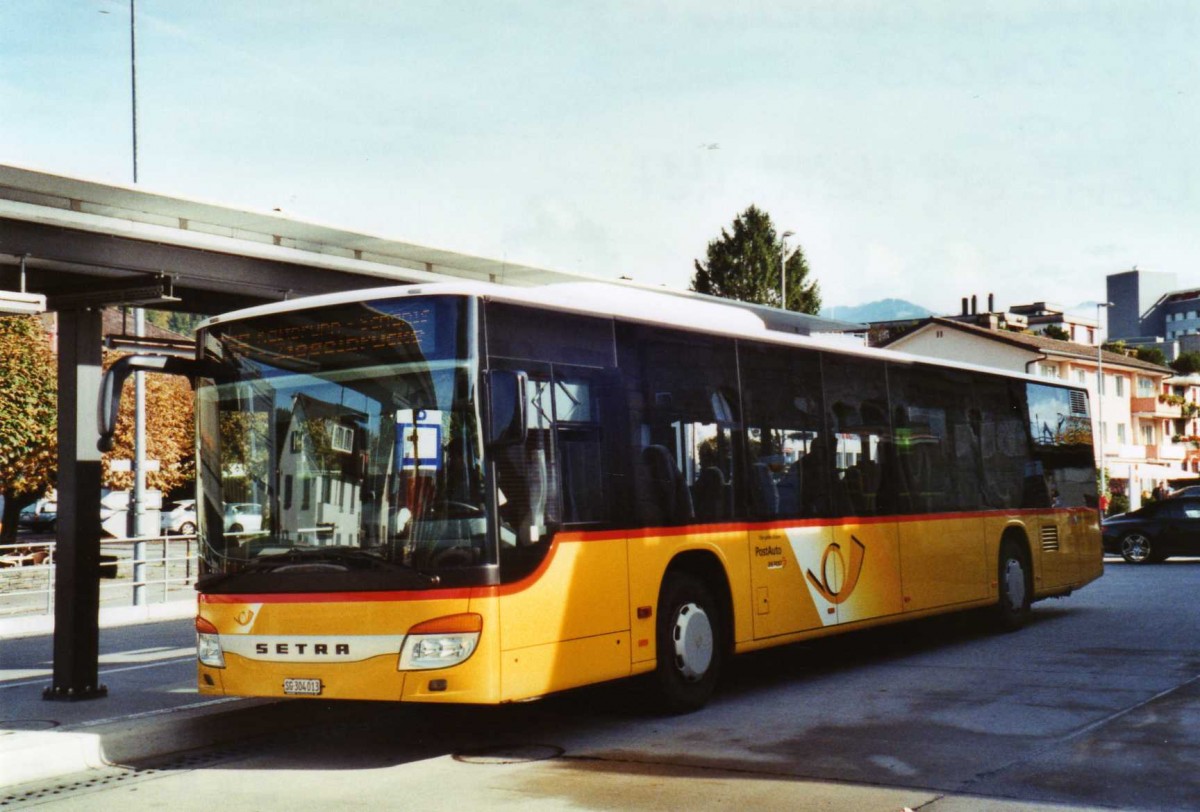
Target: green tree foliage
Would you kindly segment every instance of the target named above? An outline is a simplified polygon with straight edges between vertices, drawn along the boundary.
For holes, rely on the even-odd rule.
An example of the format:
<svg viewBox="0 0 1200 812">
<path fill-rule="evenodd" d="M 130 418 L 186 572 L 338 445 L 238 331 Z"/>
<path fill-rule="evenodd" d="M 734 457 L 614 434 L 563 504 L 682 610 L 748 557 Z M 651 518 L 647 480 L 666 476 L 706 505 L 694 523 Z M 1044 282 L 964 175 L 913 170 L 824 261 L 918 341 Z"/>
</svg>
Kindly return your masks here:
<svg viewBox="0 0 1200 812">
<path fill-rule="evenodd" d="M 1043 333 L 1046 337 L 1058 340 L 1066 341 L 1070 341 L 1070 335 L 1066 329 L 1059 325 L 1055 324 L 1050 324 L 1045 329 Z"/>
<path fill-rule="evenodd" d="M 1170 365 L 1176 372 L 1182 375 L 1187 375 L 1200 373 L 1200 352 L 1182 352 Z"/>
<path fill-rule="evenodd" d="M 146 310 L 146 317 L 149 322 L 164 329 L 169 330 L 185 337 L 193 337 L 196 326 L 206 318 L 205 316 L 176 311 Z"/>
<path fill-rule="evenodd" d="M 734 219 L 732 233 L 722 228 L 721 237 L 707 244 L 707 262 L 694 261 L 695 273 L 692 282 L 692 291 L 747 302 L 779 307 L 781 303 L 780 270 L 784 246 L 768 214 L 752 205 Z M 786 262 L 786 309 L 816 315 L 821 305 L 819 284 L 809 276 L 809 268 L 802 249 L 797 246 Z"/>
<path fill-rule="evenodd" d="M 55 361 L 43 324 L 37 316 L 0 316 L 0 492 L 5 498 L 2 535 L 0 541 L 14 543 L 19 509 L 35 500 L 54 484 L 57 472 L 57 386 Z"/>
<path fill-rule="evenodd" d="M 1164 366 L 1166 365 L 1166 359 L 1162 350 L 1156 347 L 1148 347 L 1144 346 L 1137 348 L 1135 357 L 1139 360 Z"/>
</svg>

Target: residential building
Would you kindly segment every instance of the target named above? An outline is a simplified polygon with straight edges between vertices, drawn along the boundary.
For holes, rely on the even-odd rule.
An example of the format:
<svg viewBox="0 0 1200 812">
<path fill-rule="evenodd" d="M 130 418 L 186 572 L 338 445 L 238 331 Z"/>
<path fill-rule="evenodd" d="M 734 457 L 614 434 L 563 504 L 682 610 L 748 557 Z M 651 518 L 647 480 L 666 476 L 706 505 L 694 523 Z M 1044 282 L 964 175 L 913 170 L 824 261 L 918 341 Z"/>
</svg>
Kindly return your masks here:
<svg viewBox="0 0 1200 812">
<path fill-rule="evenodd" d="M 1067 336 L 1066 340 L 1076 343 L 1095 347 L 1100 341 L 1099 325 L 1096 319 L 1067 313 L 1063 306 L 1042 302 L 1036 302 L 1028 304 L 1010 306 L 1009 313 L 1025 316 L 1029 332 L 1044 335 L 1048 329 L 1056 328 Z"/>
<path fill-rule="evenodd" d="M 1190 443 L 1175 441 L 1189 429 L 1182 400 L 1173 399 L 1175 385 L 1187 389 L 1183 397 L 1200 396 L 1200 380 L 1191 388 L 1190 381 L 1175 383 L 1172 369 L 1126 356 L 1044 336 L 983 328 L 954 319 L 936 317 L 886 344 L 888 349 L 1020 372 L 1084 385 L 1089 392 L 1098 465 L 1104 464 L 1113 493 L 1129 493 L 1131 504 L 1140 504 L 1140 494 L 1157 486 L 1195 477 L 1197 461 L 1190 456 Z M 1103 380 L 1098 383 L 1097 375 L 1102 365 Z"/>
</svg>

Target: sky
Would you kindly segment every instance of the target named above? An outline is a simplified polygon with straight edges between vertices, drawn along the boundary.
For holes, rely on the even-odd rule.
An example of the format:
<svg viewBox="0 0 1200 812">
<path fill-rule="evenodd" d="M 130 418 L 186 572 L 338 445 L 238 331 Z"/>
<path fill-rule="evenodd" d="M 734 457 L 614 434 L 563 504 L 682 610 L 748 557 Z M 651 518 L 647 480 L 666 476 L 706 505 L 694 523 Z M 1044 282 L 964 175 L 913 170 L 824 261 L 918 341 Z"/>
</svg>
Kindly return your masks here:
<svg viewBox="0 0 1200 812">
<path fill-rule="evenodd" d="M 1105 275 L 1133 268 L 1177 273 L 1181 286 L 1200 283 L 1200 2 L 810 0 L 447 2 L 135 0 L 139 185 L 154 192 L 261 210 L 442 249 L 596 276 L 686 289 L 708 244 L 752 203 L 769 213 L 778 229 L 794 231 L 828 307 L 899 297 L 939 312 L 956 312 L 962 296 L 996 294 L 997 303 L 1103 301 Z M 0 0 L 0 162 L 112 183 L 132 182 L 129 3 L 116 0 Z"/>
</svg>

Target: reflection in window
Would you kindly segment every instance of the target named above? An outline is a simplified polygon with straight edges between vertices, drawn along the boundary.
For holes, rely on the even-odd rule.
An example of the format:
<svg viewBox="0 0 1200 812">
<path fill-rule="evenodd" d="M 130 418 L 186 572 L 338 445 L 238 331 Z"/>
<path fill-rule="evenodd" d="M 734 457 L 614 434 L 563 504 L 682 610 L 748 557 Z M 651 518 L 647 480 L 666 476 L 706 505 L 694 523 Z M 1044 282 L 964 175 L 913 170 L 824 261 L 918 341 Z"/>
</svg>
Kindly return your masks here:
<svg viewBox="0 0 1200 812">
<path fill-rule="evenodd" d="M 873 515 L 896 512 L 896 482 L 889 416 L 884 362 L 825 354 L 823 367 L 827 417 L 832 435 L 826 448 L 834 459 L 833 508 L 835 515 Z"/>
<path fill-rule="evenodd" d="M 819 355 L 813 351 L 741 343 L 739 350 L 747 428 L 746 441 L 749 471 L 747 481 L 748 502 L 751 515 L 762 518 L 796 518 L 818 516 L 828 510 L 830 472 L 834 461 L 827 455 L 828 440 L 823 427 Z"/>
<path fill-rule="evenodd" d="M 719 522 L 732 518 L 735 486 L 735 459 L 740 436 L 734 344 L 731 340 L 635 325 L 618 325 L 619 356 L 626 382 L 633 436 L 630 452 L 634 461 L 632 489 L 637 523 L 647 526 L 680 524 L 692 521 Z"/>
</svg>

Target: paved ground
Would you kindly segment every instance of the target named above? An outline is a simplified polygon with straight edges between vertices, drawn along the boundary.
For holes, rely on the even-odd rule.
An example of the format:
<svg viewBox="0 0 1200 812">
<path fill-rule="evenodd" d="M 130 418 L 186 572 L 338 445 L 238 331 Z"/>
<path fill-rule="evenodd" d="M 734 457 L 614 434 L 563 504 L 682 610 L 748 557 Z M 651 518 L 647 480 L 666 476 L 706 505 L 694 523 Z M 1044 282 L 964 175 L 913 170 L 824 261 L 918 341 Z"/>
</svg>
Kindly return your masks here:
<svg viewBox="0 0 1200 812">
<path fill-rule="evenodd" d="M 663 718 L 629 702 L 628 684 L 590 689 L 532 704 L 489 708 L 441 708 L 367 703 L 206 701 L 194 695 L 188 621 L 106 630 L 101 636 L 110 698 L 90 703 L 44 703 L 38 697 L 46 669 L 48 637 L 0 642 L 0 698 L 8 721 L 0 734 L 0 770 L 11 771 L 4 808 L 212 810 L 216 798 L 224 809 L 322 809 L 345 804 L 432 809 L 721 809 L 738 807 L 849 810 L 1195 809 L 1200 807 L 1200 635 L 1200 609 L 1194 601 L 1200 561 L 1137 568 L 1111 561 L 1105 578 L 1070 599 L 1039 604 L 1034 624 L 1014 635 L 991 635 L 969 618 L 938 619 L 739 658 L 717 700 L 700 714 Z M 34 734 L 45 748 L 41 766 L 60 758 L 57 778 L 11 785 Z M 60 774 L 82 758 L 98 765 L 84 774 Z"/>
</svg>

